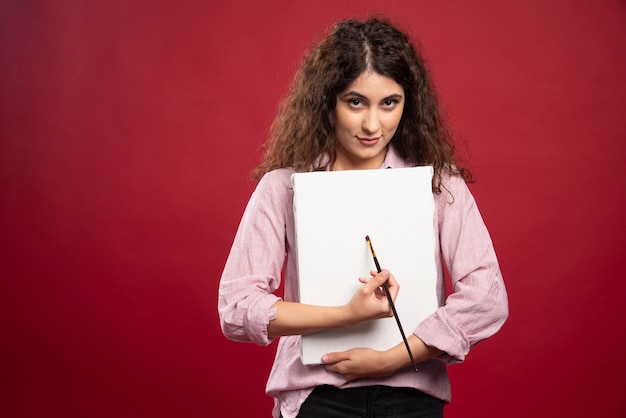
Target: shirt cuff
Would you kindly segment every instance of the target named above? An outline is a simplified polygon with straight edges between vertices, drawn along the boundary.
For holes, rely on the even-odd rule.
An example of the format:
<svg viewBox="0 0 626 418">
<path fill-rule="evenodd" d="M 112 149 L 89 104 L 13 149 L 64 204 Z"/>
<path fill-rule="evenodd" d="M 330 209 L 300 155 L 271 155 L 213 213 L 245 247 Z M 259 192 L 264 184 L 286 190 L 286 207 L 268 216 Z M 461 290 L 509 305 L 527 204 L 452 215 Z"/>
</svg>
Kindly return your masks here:
<svg viewBox="0 0 626 418">
<path fill-rule="evenodd" d="M 463 362 L 470 349 L 470 343 L 468 338 L 448 317 L 444 309 L 440 308 L 433 314 L 420 323 L 414 333 L 419 338 L 428 346 L 435 347 L 445 353 L 438 358 L 443 362 L 449 364 L 459 363 Z"/>
<path fill-rule="evenodd" d="M 276 317 L 276 311 L 273 307 L 274 304 L 282 298 L 274 295 L 268 295 L 258 301 L 254 307 L 255 308 L 249 310 L 250 315 L 248 316 L 245 328 L 248 329 L 253 341 L 254 341 L 259 345 L 268 345 L 275 339 L 268 336 L 268 322 Z M 264 312 L 264 314 L 255 314 L 258 313 Z"/>
</svg>

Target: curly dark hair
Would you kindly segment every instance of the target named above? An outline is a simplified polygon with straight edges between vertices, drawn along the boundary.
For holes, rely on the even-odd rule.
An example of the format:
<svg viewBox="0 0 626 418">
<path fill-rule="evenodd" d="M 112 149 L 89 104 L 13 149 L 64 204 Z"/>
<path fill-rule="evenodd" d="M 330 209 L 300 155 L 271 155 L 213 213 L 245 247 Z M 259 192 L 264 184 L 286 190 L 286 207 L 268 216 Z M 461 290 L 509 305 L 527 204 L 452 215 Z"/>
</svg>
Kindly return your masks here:
<svg viewBox="0 0 626 418">
<path fill-rule="evenodd" d="M 305 58 L 295 75 L 289 93 L 282 102 L 270 130 L 269 140 L 264 146 L 264 159 L 252 174 L 257 179 L 267 172 L 278 168 L 291 167 L 298 172 L 322 169 L 326 167 L 316 167 L 321 155 L 328 155 L 328 164 L 332 164 L 336 157 L 334 132 L 337 95 L 348 87 L 363 72 L 369 70 L 390 78 L 403 87 L 406 98 L 402 117 L 397 130 L 391 142 L 401 157 L 415 165 L 430 165 L 434 166 L 433 191 L 441 192 L 441 176 L 443 171 L 462 176 L 466 181 L 471 182 L 470 170 L 459 166 L 455 158 L 455 148 L 448 128 L 440 112 L 437 95 L 422 57 L 407 35 L 395 27 L 385 18 L 377 17 L 361 22 L 353 19 L 341 21 L 333 29 Z"/>
</svg>

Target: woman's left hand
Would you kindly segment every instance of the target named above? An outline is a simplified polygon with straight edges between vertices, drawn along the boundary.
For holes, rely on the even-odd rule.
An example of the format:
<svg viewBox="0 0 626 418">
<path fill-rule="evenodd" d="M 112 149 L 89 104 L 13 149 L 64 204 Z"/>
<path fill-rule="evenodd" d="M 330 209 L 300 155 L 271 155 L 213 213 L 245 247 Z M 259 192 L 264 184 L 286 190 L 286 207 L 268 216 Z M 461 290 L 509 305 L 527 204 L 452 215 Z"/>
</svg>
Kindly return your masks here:
<svg viewBox="0 0 626 418">
<path fill-rule="evenodd" d="M 341 352 L 335 352 L 326 354 L 321 358 L 327 371 L 341 374 L 348 380 L 353 380 L 362 378 L 381 377 L 389 376 L 401 368 L 412 367 L 411 358 L 407 355 L 406 346 L 401 342 L 387 351 L 379 351 L 368 348 L 355 348 Z M 427 346 L 423 341 L 413 334 L 408 336 L 407 340 L 414 358 L 417 363 L 430 359 L 439 357 L 444 353 L 435 347 Z"/>
<path fill-rule="evenodd" d="M 325 354 L 322 359 L 324 363 L 326 370 L 342 374 L 348 380 L 353 380 L 362 378 L 387 376 L 395 372 L 387 360 L 384 352 L 379 351 L 367 348 L 355 348 L 345 351 Z"/>
</svg>

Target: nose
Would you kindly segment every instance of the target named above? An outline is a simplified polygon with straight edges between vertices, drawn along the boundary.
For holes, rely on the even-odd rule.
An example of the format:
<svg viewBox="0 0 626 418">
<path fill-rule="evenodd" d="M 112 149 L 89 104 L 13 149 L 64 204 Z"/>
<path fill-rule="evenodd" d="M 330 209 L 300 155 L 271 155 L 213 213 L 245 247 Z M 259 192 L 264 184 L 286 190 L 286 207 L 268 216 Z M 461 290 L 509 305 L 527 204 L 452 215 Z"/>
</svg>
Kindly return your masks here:
<svg viewBox="0 0 626 418">
<path fill-rule="evenodd" d="M 369 134 L 373 134 L 379 131 L 380 127 L 380 121 L 378 111 L 373 108 L 367 110 L 363 115 L 362 125 L 362 129 L 365 133 Z"/>
</svg>

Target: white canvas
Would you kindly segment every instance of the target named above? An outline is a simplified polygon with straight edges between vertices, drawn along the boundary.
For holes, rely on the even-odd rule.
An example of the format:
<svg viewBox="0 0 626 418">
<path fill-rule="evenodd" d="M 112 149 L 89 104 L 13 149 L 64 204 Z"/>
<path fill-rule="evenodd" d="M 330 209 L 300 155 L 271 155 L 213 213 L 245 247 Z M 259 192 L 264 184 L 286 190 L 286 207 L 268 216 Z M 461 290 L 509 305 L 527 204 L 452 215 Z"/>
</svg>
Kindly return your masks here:
<svg viewBox="0 0 626 418">
<path fill-rule="evenodd" d="M 431 184 L 433 173 L 432 166 L 391 169 L 297 173 L 292 176 L 300 298 L 301 303 L 329 306 L 346 304 L 361 285 L 357 277 L 370 277 L 369 273 L 375 266 L 365 238 L 369 234 L 381 267 L 390 271 L 401 285 L 395 305 L 405 333 L 408 337 L 423 319 L 437 309 L 434 222 L 434 201 Z M 324 353 L 345 350 L 356 347 L 368 347 L 383 351 L 403 341 L 394 318 L 384 318 L 348 328 L 324 331 L 302 337 L 301 356 L 303 364 L 319 364 Z"/>
</svg>

